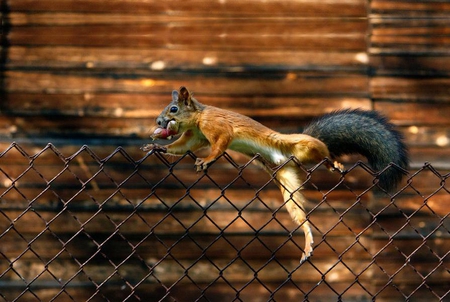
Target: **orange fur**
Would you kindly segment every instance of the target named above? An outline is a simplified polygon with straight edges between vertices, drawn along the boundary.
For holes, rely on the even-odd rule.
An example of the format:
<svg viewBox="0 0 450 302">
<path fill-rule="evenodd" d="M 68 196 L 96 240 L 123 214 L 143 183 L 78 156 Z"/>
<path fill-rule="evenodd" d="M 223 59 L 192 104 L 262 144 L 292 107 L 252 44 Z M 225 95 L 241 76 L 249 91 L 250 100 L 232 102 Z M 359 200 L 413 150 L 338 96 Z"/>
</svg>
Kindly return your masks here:
<svg viewBox="0 0 450 302">
<path fill-rule="evenodd" d="M 166 127 L 170 121 L 175 121 L 181 137 L 174 142 L 163 147 L 154 144 L 150 144 L 143 147 L 144 152 L 154 149 L 163 150 L 172 155 L 181 155 L 188 151 L 195 151 L 203 148 L 210 147 L 211 151 L 207 157 L 196 159 L 197 172 L 205 169 L 228 149 L 235 150 L 251 157 L 258 154 L 265 160 L 261 162 L 269 174 L 273 174 L 273 168 L 283 164 L 292 156 L 303 163 L 310 162 L 318 162 L 330 156 L 327 146 L 319 140 L 304 134 L 281 134 L 265 126 L 246 116 L 230 111 L 199 103 L 185 87 L 181 87 L 179 91 L 172 92 L 173 100 L 163 111 L 157 119 L 157 123 L 162 127 Z M 302 260 L 307 259 L 312 253 L 313 236 L 303 208 L 304 196 L 299 192 L 302 182 L 299 177 L 299 168 L 294 162 L 289 162 L 276 172 L 274 176 L 277 181 L 285 201 L 285 205 L 293 220 L 300 225 L 305 234 L 305 248 Z M 336 169 L 333 165 L 327 165 L 332 170 Z"/>
</svg>

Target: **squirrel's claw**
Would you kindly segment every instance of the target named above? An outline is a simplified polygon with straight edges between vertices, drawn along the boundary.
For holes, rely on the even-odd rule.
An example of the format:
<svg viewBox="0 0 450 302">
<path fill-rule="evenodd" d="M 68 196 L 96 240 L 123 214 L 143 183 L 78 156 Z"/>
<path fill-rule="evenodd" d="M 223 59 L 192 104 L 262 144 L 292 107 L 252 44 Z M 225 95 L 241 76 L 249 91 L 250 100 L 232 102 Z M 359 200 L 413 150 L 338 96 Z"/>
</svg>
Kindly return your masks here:
<svg viewBox="0 0 450 302">
<path fill-rule="evenodd" d="M 305 235 L 305 245 L 304 252 L 300 261 L 300 264 L 304 263 L 307 259 L 313 255 L 313 246 L 314 242 L 313 237 L 309 223 L 310 222 L 304 221 L 302 227 L 303 228 Z"/>
<path fill-rule="evenodd" d="M 203 158 L 197 158 L 195 162 L 196 171 L 199 172 L 203 171 L 201 170 L 206 170 L 208 165 L 207 162 L 206 164 Z"/>
<path fill-rule="evenodd" d="M 146 144 L 142 146 L 141 145 L 140 149 L 145 152 L 147 152 L 153 149 L 151 147 L 152 144 Z"/>
<path fill-rule="evenodd" d="M 341 173 L 343 173 L 345 170 L 344 165 L 341 163 L 336 161 L 335 160 L 333 164 L 334 166 L 334 170 L 336 170 Z"/>
<path fill-rule="evenodd" d="M 337 161 L 334 161 L 333 164 L 332 164 L 328 162 L 326 163 L 326 167 L 327 167 L 329 171 L 333 172 L 338 171 L 339 173 L 343 173 L 345 170 L 344 165 L 341 163 Z"/>
<path fill-rule="evenodd" d="M 163 152 L 163 153 L 167 152 L 167 148 L 164 146 L 163 146 L 156 144 L 144 144 L 140 149 L 145 152 L 154 151 Z"/>
<path fill-rule="evenodd" d="M 306 243 L 305 247 L 304 252 L 300 261 L 300 265 L 301 264 L 311 257 L 313 254 L 313 243 L 312 234 L 305 234 L 306 238 Z"/>
</svg>

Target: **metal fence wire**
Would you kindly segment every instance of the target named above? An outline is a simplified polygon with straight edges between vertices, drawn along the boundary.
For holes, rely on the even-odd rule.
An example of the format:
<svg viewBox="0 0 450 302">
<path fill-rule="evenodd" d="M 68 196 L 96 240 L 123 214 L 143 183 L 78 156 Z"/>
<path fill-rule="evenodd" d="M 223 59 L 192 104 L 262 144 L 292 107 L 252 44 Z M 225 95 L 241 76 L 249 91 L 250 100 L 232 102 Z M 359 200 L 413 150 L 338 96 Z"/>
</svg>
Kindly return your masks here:
<svg viewBox="0 0 450 302">
<path fill-rule="evenodd" d="M 322 164 L 310 168 L 302 167 L 305 181 L 303 191 L 309 202 L 305 206 L 315 239 L 314 255 L 304 263 L 299 262 L 303 248 L 304 237 L 289 217 L 279 192 L 270 177 L 253 164 L 255 159 L 239 163 L 226 153 L 205 172 L 194 173 L 195 156 L 189 153 L 178 159 L 151 152 L 137 160 L 121 147 L 102 158 L 86 145 L 67 158 L 51 144 L 32 155 L 14 142 L 0 156 L 0 300 L 7 301 L 401 301 L 450 301 L 450 234 L 448 174 L 440 174 L 430 163 L 408 175 L 407 180 L 392 194 L 375 193 L 377 174 L 360 161 L 341 174 L 327 172 Z"/>
</svg>

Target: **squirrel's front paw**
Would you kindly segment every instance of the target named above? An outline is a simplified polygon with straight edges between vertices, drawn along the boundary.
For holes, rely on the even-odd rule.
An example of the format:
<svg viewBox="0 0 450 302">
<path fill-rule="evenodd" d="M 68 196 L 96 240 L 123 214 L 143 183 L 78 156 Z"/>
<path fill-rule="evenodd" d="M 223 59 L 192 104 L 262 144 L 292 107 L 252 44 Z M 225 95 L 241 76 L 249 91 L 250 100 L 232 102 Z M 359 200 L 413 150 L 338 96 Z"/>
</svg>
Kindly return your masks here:
<svg viewBox="0 0 450 302">
<path fill-rule="evenodd" d="M 203 171 L 201 170 L 206 170 L 208 166 L 208 165 L 204 160 L 203 158 L 197 158 L 195 162 L 196 171 L 199 172 Z"/>
<path fill-rule="evenodd" d="M 165 152 L 163 153 L 167 152 L 167 148 L 164 146 L 163 146 L 156 144 L 144 144 L 140 149 L 145 152 L 148 152 L 154 150 L 154 151 Z"/>
</svg>

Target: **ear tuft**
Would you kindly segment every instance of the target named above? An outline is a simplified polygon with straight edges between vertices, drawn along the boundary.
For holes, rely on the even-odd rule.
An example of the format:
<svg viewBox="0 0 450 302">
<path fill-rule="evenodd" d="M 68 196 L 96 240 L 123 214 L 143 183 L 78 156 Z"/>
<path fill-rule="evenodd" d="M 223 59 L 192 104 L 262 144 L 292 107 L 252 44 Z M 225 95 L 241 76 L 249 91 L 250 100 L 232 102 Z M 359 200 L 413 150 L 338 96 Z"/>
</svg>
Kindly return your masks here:
<svg viewBox="0 0 450 302">
<path fill-rule="evenodd" d="M 183 101 L 189 101 L 191 96 L 191 94 L 186 87 L 182 86 L 181 85 L 179 92 L 180 90 L 181 97 Z"/>
</svg>

